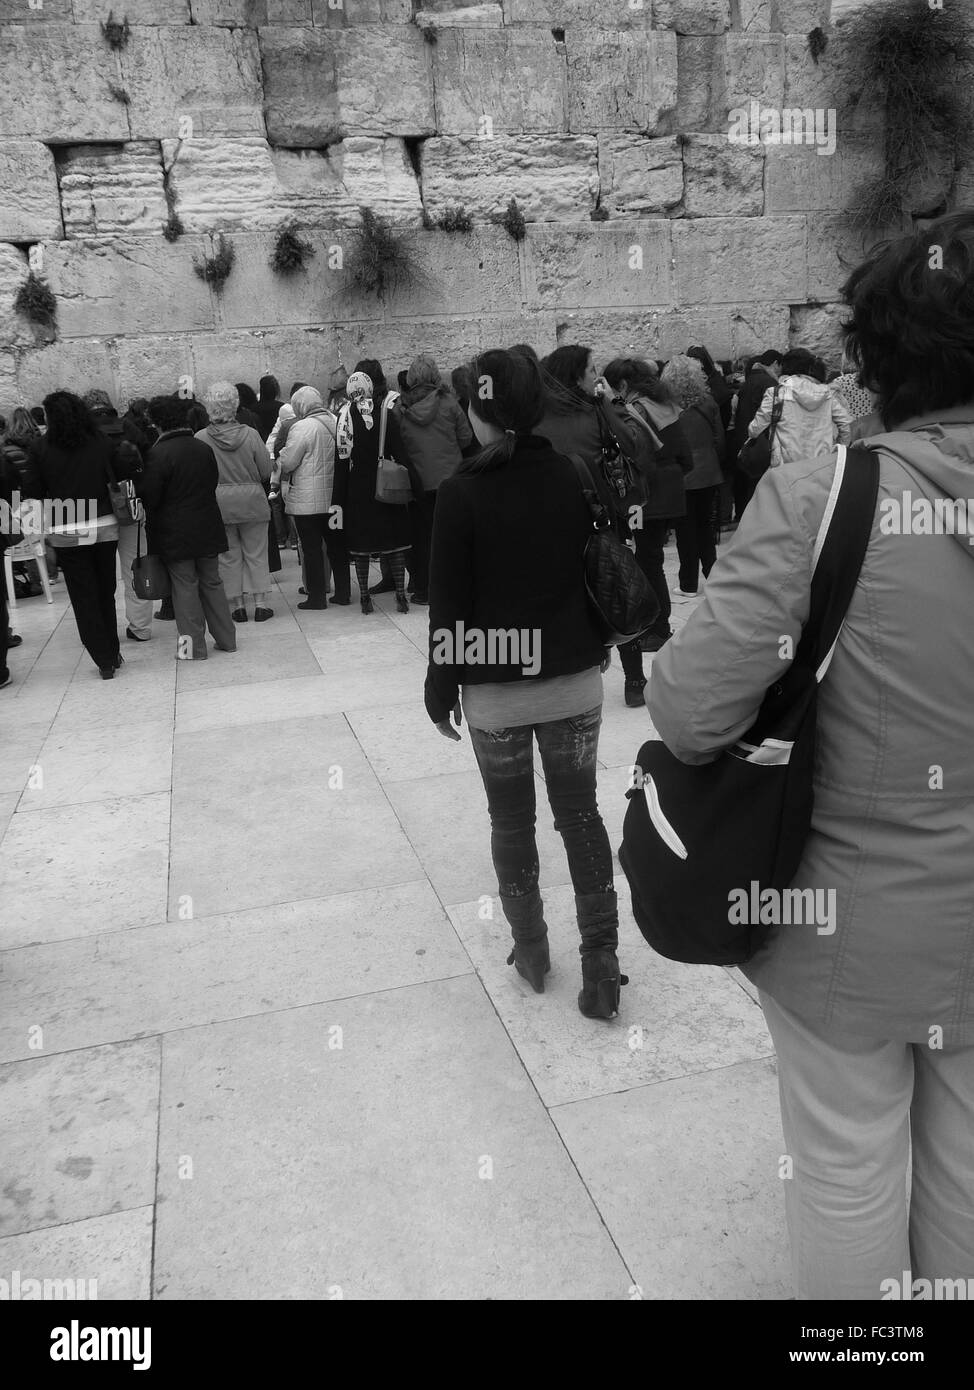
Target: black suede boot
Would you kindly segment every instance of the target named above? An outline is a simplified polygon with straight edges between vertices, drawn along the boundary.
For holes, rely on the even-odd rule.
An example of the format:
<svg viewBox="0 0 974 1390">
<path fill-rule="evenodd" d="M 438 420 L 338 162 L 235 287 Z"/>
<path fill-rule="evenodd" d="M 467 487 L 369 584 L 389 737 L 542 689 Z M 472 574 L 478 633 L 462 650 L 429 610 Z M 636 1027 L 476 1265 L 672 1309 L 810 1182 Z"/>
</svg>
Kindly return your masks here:
<svg viewBox="0 0 974 1390">
<path fill-rule="evenodd" d="M 578 1008 L 585 1017 L 610 1019 L 618 1015 L 620 1000 L 620 986 L 628 983 L 628 977 L 620 973 L 616 950 L 618 943 L 618 919 L 617 896 L 613 889 L 603 893 L 575 895 L 578 924 L 581 937 L 580 949 L 583 987 L 578 996 Z"/>
<path fill-rule="evenodd" d="M 507 959 L 508 964 L 514 964 L 518 973 L 529 982 L 536 993 L 544 993 L 544 975 L 550 971 L 550 960 L 546 926 L 543 913 L 543 904 L 539 890 L 535 888 L 528 894 L 516 897 L 501 896 L 502 909 L 511 928 L 515 947 Z"/>
</svg>

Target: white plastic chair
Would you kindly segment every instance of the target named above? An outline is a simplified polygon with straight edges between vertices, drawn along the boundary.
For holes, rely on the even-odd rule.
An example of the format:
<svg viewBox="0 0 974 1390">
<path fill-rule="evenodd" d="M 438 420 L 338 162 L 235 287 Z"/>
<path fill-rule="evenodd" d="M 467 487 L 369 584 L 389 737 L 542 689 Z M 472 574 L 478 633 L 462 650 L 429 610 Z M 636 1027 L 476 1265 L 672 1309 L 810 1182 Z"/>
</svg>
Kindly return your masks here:
<svg viewBox="0 0 974 1390">
<path fill-rule="evenodd" d="M 53 596 L 47 568 L 45 546 L 44 542 L 41 538 L 23 539 L 15 546 L 7 548 L 4 552 L 4 567 L 9 607 L 12 613 L 16 608 L 17 604 L 13 574 L 13 562 L 37 560 L 43 590 L 48 603 L 53 603 Z"/>
</svg>

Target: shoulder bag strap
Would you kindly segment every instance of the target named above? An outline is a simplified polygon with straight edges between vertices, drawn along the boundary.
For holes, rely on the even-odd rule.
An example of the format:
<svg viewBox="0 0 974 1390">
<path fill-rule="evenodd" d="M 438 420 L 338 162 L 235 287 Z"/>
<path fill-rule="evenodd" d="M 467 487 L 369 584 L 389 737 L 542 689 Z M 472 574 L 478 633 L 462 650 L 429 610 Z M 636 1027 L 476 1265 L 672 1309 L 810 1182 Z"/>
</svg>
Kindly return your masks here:
<svg viewBox="0 0 974 1390">
<path fill-rule="evenodd" d="M 784 402 L 779 393 L 779 386 L 777 382 L 774 387 L 774 394 L 773 398 L 770 422 L 768 432 L 768 440 L 769 444 L 773 442 L 778 424 L 782 415 Z"/>
<path fill-rule="evenodd" d="M 378 449 L 378 456 L 381 461 L 385 456 L 385 448 L 387 421 L 387 416 L 389 404 L 389 397 L 387 394 L 380 407 L 380 419 Z"/>
<path fill-rule="evenodd" d="M 878 492 L 879 464 L 877 455 L 868 449 L 847 450 L 844 445 L 838 445 L 835 475 L 814 550 L 810 613 L 794 660 L 815 670 L 817 681 L 822 680 L 830 664 L 859 576 L 872 531 Z"/>
<path fill-rule="evenodd" d="M 589 509 L 593 524 L 596 529 L 602 529 L 603 525 L 609 525 L 609 519 L 604 506 L 600 499 L 589 468 L 580 455 L 576 454 L 567 455 L 575 470 L 584 499 Z"/>
</svg>

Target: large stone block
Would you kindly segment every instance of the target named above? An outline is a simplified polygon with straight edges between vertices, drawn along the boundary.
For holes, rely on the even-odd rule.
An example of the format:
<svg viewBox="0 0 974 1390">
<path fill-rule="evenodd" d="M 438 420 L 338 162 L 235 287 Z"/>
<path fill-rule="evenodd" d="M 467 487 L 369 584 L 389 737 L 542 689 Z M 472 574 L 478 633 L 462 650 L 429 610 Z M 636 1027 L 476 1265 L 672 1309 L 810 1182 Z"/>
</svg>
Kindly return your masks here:
<svg viewBox="0 0 974 1390">
<path fill-rule="evenodd" d="M 726 37 L 726 105 L 728 109 L 747 107 L 753 99 L 762 106 L 780 109 L 784 101 L 784 40 L 779 36 L 730 33 Z"/>
<path fill-rule="evenodd" d="M 530 228 L 525 243 L 525 270 L 526 302 L 531 307 L 545 308 L 628 307 L 641 304 L 661 305 L 673 303 L 670 229 L 674 224 L 663 219 L 631 223 L 626 227 L 601 225 L 588 228 Z"/>
<path fill-rule="evenodd" d="M 683 304 L 716 304 L 740 301 L 797 302 L 807 297 L 805 217 L 773 218 L 707 218 L 672 222 L 677 302 Z"/>
<path fill-rule="evenodd" d="M 190 0 L 193 25 L 201 27 L 209 26 L 235 28 L 249 28 L 253 29 L 266 24 L 268 13 L 268 0 Z"/>
<path fill-rule="evenodd" d="M 805 348 L 822 357 L 830 367 L 841 365 L 843 336 L 840 324 L 848 312 L 846 305 L 836 303 L 824 305 L 796 305 L 791 308 L 788 346 Z"/>
<path fill-rule="evenodd" d="M 168 216 L 163 187 L 163 174 L 158 141 L 142 141 L 128 143 L 120 149 L 100 146 L 72 146 L 59 152 L 58 171 L 65 238 L 114 237 L 134 232 L 158 233 Z"/>
<path fill-rule="evenodd" d="M 859 101 L 853 107 L 852 102 L 862 90 L 864 78 L 860 53 L 854 39 L 836 33 L 831 37 L 827 49 L 816 64 L 811 55 L 806 38 L 799 36 L 786 36 L 784 66 L 785 77 L 783 103 L 786 107 L 837 110 L 840 139 L 854 132 L 878 129 L 885 122 L 881 105 L 873 100 Z"/>
<path fill-rule="evenodd" d="M 725 135 L 696 134 L 683 147 L 685 179 L 685 212 L 688 217 L 759 217 L 764 209 L 764 146 L 752 147 L 731 143 Z"/>
<path fill-rule="evenodd" d="M 264 374 L 264 331 L 259 330 L 248 332 L 236 332 L 222 331 L 216 334 L 193 334 L 191 342 L 193 387 L 198 398 L 202 398 L 210 385 L 217 381 L 250 382 L 256 389 L 260 376 Z M 293 375 L 280 383 L 285 391 L 292 380 L 296 379 Z"/>
<path fill-rule="evenodd" d="M 262 25 L 313 26 L 313 11 L 312 0 L 266 0 L 267 15 Z M 323 19 L 321 27 L 326 27 Z"/>
<path fill-rule="evenodd" d="M 385 24 L 411 24 L 414 5 L 411 0 L 311 0 L 313 11 L 313 21 L 316 28 Z M 298 0 L 267 0 L 269 12 L 275 5 L 285 3 L 295 4 Z M 426 0 L 423 9 L 430 9 L 430 2 Z"/>
<path fill-rule="evenodd" d="M 190 0 L 73 0 L 73 16 L 76 23 L 100 23 L 108 20 L 110 12 L 118 19 L 124 17 L 132 28 L 139 26 L 165 26 L 191 23 Z M 50 0 L 42 0 L 46 11 Z"/>
<path fill-rule="evenodd" d="M 209 287 L 193 272 L 193 256 L 209 249 L 208 239 L 186 237 L 171 245 L 160 236 L 116 238 L 110 243 L 67 241 L 47 249 L 46 264 L 49 282 L 59 300 L 59 337 L 68 338 L 115 335 L 122 328 L 133 334 L 206 329 L 215 325 L 213 298 Z"/>
<path fill-rule="evenodd" d="M 47 22 L 52 23 L 71 23 L 76 17 L 73 11 L 71 0 L 42 0 L 41 8 L 31 9 L 27 0 L 0 0 L 0 25 Z"/>
<path fill-rule="evenodd" d="M 834 215 L 815 214 L 807 217 L 807 259 L 808 271 L 807 288 L 804 294 L 791 293 L 788 300 L 793 304 L 805 299 L 831 301 L 839 300 L 841 286 L 855 267 L 864 259 L 868 245 L 881 237 L 867 234 L 853 225 L 847 217 L 838 213 Z"/>
<path fill-rule="evenodd" d="M 287 391 L 292 382 L 298 380 L 306 382 L 325 394 L 329 374 L 343 361 L 349 371 L 363 357 L 375 355 L 372 350 L 382 329 L 381 318 L 351 323 L 329 321 L 323 325 L 306 328 L 274 328 L 250 335 L 261 344 L 261 374 L 270 373 L 278 377 L 283 391 Z"/>
<path fill-rule="evenodd" d="M 127 46 L 120 55 L 125 87 L 131 100 L 127 108 L 133 138 L 177 138 L 187 132 L 186 120 L 190 121 L 189 139 L 231 135 L 264 134 L 260 56 L 254 31 L 195 26 L 183 28 L 146 28 L 134 31 Z"/>
<path fill-rule="evenodd" d="M 116 393 L 111 398 L 123 406 L 133 399 L 174 393 L 179 390 L 182 378 L 191 377 L 195 386 L 193 347 L 201 335 L 194 334 L 136 336 L 119 338 L 111 342 L 110 346 L 115 365 Z"/>
<path fill-rule="evenodd" d="M 599 206 L 613 217 L 632 217 L 672 213 L 681 205 L 684 195 L 684 174 L 682 148 L 675 136 L 654 139 L 636 134 L 607 134 L 599 138 Z"/>
<path fill-rule="evenodd" d="M 616 356 L 632 356 L 653 359 L 670 357 L 694 343 L 705 343 L 716 356 L 721 355 L 721 345 L 729 335 L 726 311 L 692 310 L 674 310 L 662 305 L 628 313 L 614 310 L 568 312 L 558 316 L 557 333 L 559 344 L 581 344 L 592 349 L 599 369 Z"/>
<path fill-rule="evenodd" d="M 508 24 L 549 24 L 553 27 L 563 27 L 574 24 L 618 30 L 626 28 L 649 29 L 652 24 L 652 0 L 608 0 L 541 0 L 504 0 L 505 19 Z"/>
<path fill-rule="evenodd" d="M 441 134 L 474 135 L 484 133 L 566 131 L 568 116 L 568 83 L 565 56 L 558 49 L 549 29 L 464 30 L 456 29 L 443 32 L 432 50 L 437 129 Z"/>
<path fill-rule="evenodd" d="M 608 129 L 629 130 L 661 135 L 672 132 L 676 112 L 678 88 L 677 42 L 675 35 L 657 32 L 639 33 L 633 31 L 603 32 L 580 27 L 567 32 L 569 127 L 574 133 Z"/>
<path fill-rule="evenodd" d="M 415 27 L 403 26 L 318 30 L 272 26 L 260 31 L 267 133 L 272 144 L 290 147 L 313 147 L 332 143 L 348 134 L 419 136 L 435 131 L 429 49 Z"/>
<path fill-rule="evenodd" d="M 490 220 L 503 214 L 513 196 L 528 222 L 585 220 L 595 205 L 598 190 L 597 141 L 593 136 L 550 135 L 479 139 L 440 137 L 423 142 L 421 161 L 422 191 L 427 210 L 434 220 L 450 205 L 461 204 L 478 219 Z"/>
<path fill-rule="evenodd" d="M 727 79 L 726 36 L 681 36 L 677 38 L 678 76 L 676 125 L 679 132 L 714 131 L 726 128 L 727 98 Z"/>
<path fill-rule="evenodd" d="M 471 4 L 443 9 L 424 6 L 417 10 L 412 20 L 422 32 L 431 34 L 430 42 L 436 43 L 439 31 L 452 28 L 497 28 L 504 24 L 504 15 L 501 3 Z"/>
<path fill-rule="evenodd" d="M 404 234 L 404 239 L 415 248 L 417 259 L 424 268 L 426 285 L 391 296 L 386 318 L 438 314 L 464 314 L 476 317 L 487 312 L 515 312 L 522 308 L 521 278 L 517 245 L 504 229 L 488 227 L 462 235 L 428 231 Z"/>
<path fill-rule="evenodd" d="M 807 39 L 807 35 L 815 28 L 828 28 L 830 17 L 831 0 L 776 0 L 777 14 L 777 28 L 785 34 L 800 35 Z M 856 4 L 863 7 L 863 0 L 856 0 Z"/>
<path fill-rule="evenodd" d="M 347 230 L 306 232 L 305 238 L 315 250 L 315 255 L 307 260 L 303 270 L 283 276 L 272 269 L 271 260 L 274 239 L 271 234 L 244 233 L 233 238 L 236 255 L 234 271 L 217 300 L 217 326 L 222 329 L 258 328 L 271 323 L 278 325 L 312 325 L 329 320 L 351 273 L 346 263 L 341 269 L 330 266 L 329 246 L 341 246 L 343 261 L 349 260 L 351 239 Z"/>
<path fill-rule="evenodd" d="M 817 146 L 772 145 L 766 146 L 765 180 L 765 210 L 770 215 L 803 211 L 836 212 L 846 207 L 868 182 L 881 172 L 882 154 L 881 141 L 854 137 L 838 143 L 834 155 L 820 154 Z"/>
<path fill-rule="evenodd" d="M 767 33 L 776 27 L 776 10 L 777 0 L 731 0 L 731 11 L 732 29 L 753 35 Z"/>
<path fill-rule="evenodd" d="M 39 405 L 47 394 L 60 388 L 79 393 L 95 388 L 106 390 L 114 401 L 118 399 L 111 343 L 101 339 L 91 338 L 79 341 L 58 341 L 37 350 L 20 352 L 17 363 L 17 404 Z"/>
<path fill-rule="evenodd" d="M 0 142 L 0 240 L 29 241 L 45 239 L 59 239 L 62 234 L 61 212 L 54 162 L 50 149 L 38 141 L 14 139 Z"/>
<path fill-rule="evenodd" d="M 130 136 L 126 107 L 111 97 L 108 84 L 121 82 L 117 55 L 105 45 L 98 25 L 40 24 L 9 25 L 0 29 L 0 50 L 3 54 L 3 79 L 0 83 L 0 128 L 6 138 L 25 136 L 43 141 L 124 140 Z"/>
<path fill-rule="evenodd" d="M 730 0 L 653 0 L 655 26 L 659 29 L 670 29 L 683 34 L 696 35 L 726 32 L 731 22 L 731 9 Z"/>
<path fill-rule="evenodd" d="M 176 190 L 179 214 L 188 232 L 276 229 L 285 219 L 295 218 L 301 227 L 360 223 L 359 207 L 363 205 L 396 222 L 419 225 L 422 207 L 416 178 L 401 140 L 352 137 L 325 150 L 272 149 L 263 138 L 236 140 L 196 140 L 189 142 L 162 141 L 167 166 L 171 164 L 170 185 Z"/>
</svg>

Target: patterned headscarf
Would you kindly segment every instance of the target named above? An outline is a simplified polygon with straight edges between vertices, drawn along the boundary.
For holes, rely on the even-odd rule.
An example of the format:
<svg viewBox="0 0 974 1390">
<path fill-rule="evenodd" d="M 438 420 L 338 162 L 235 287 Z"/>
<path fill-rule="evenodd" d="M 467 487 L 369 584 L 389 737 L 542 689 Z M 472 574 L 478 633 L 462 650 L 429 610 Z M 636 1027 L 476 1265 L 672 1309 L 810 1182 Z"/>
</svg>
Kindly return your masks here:
<svg viewBox="0 0 974 1390">
<path fill-rule="evenodd" d="M 204 404 L 211 424 L 217 424 L 235 421 L 239 403 L 239 396 L 235 385 L 227 381 L 218 381 L 210 386 L 204 397 Z"/>
<path fill-rule="evenodd" d="M 346 394 L 349 400 L 357 405 L 360 414 L 367 429 L 371 429 L 373 425 L 372 413 L 373 409 L 373 383 L 371 378 L 363 372 L 355 372 L 347 379 Z"/>
</svg>

